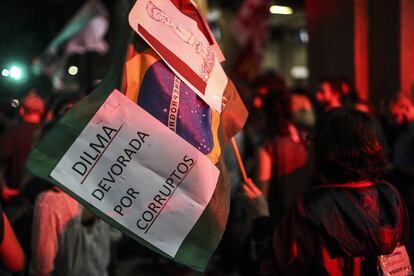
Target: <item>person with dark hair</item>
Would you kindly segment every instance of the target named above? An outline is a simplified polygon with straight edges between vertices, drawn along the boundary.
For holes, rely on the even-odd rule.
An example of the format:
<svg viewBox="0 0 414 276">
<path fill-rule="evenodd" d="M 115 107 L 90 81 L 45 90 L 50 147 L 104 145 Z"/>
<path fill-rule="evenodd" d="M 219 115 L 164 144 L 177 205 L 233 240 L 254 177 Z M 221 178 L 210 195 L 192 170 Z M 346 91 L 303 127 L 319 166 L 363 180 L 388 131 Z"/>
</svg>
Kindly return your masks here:
<svg viewBox="0 0 414 276">
<path fill-rule="evenodd" d="M 388 164 L 371 118 L 366 114 L 352 109 L 340 108 L 322 114 L 316 124 L 314 144 L 316 159 L 316 168 L 322 179 L 322 184 L 310 190 L 297 200 L 294 206 L 274 229 L 269 219 L 267 201 L 251 181 L 243 186 L 252 212 L 259 216 L 253 223 L 253 234 L 258 255 L 262 260 L 261 272 L 265 274 L 292 275 L 377 275 L 379 266 L 385 276 L 390 263 L 380 261 L 391 256 L 380 257 L 398 250 L 398 260 L 405 260 L 398 268 L 407 272 L 411 269 L 405 248 L 408 244 L 408 232 L 407 215 L 404 203 L 398 191 L 391 185 L 381 179 Z"/>
<path fill-rule="evenodd" d="M 328 111 L 334 108 L 337 108 L 342 106 L 341 99 L 341 93 L 340 88 L 335 81 L 328 79 L 326 79 L 321 81 L 320 86 L 315 95 L 316 100 L 322 105 L 322 111 Z"/>
<path fill-rule="evenodd" d="M 23 98 L 18 110 L 21 118 L 21 122 L 15 125 L 11 125 L 0 138 L 0 184 L 1 194 L 4 210 L 26 255 L 30 259 L 30 249 L 31 215 L 33 211 L 30 201 L 24 191 L 33 176 L 25 169 L 24 164 L 31 150 L 32 146 L 41 132 L 42 126 L 42 118 L 45 111 L 45 104 L 44 99 L 40 97 L 34 89 Z"/>
<path fill-rule="evenodd" d="M 22 104 L 19 109 L 19 113 L 22 119 L 21 124 L 10 126 L 0 139 L 0 185 L 2 198 L 6 202 L 12 198 L 19 196 L 30 178 L 29 174 L 24 167 L 24 163 L 31 149 L 33 142 L 40 133 L 42 117 L 45 111 L 45 107 L 44 100 L 37 95 L 35 91 L 31 91 L 23 100 Z"/>
<path fill-rule="evenodd" d="M 327 182 L 343 183 L 364 180 L 376 181 L 381 179 L 387 167 L 387 161 L 383 151 L 383 146 L 372 118 L 361 112 L 349 109 L 337 109 L 331 112 L 323 114 L 318 120 L 315 129 L 314 145 L 316 160 L 316 169 Z"/>
<path fill-rule="evenodd" d="M 96 217 L 78 202 L 59 188 L 55 187 L 42 193 L 37 197 L 34 213 L 32 231 L 32 256 L 29 267 L 29 275 L 37 276 L 50 275 L 89 275 L 103 276 L 108 275 L 108 267 L 110 260 L 110 245 L 113 231 L 110 225 Z"/>
<path fill-rule="evenodd" d="M 316 116 L 313 104 L 306 90 L 298 88 L 291 91 L 292 113 L 292 119 L 294 123 L 302 133 L 307 133 L 305 132 L 313 129 L 316 121 Z"/>
<path fill-rule="evenodd" d="M 48 275 L 91 275 L 102 276 L 109 275 L 108 268 L 110 261 L 110 251 L 111 241 L 120 238 L 120 232 L 114 229 L 108 224 L 97 217 L 68 194 L 58 187 L 35 177 L 33 184 L 39 188 L 32 192 L 35 198 L 31 237 L 31 251 L 32 257 L 29 264 L 29 275 L 37 276 Z M 59 102 L 54 109 L 54 119 L 44 129 L 44 134 L 75 104 L 75 99 L 67 98 Z"/>
<path fill-rule="evenodd" d="M 409 214 L 410 224 L 414 223 L 414 144 L 414 100 L 412 96 L 401 93 L 397 93 L 390 103 L 389 108 L 391 114 L 394 118 L 394 122 L 391 124 L 384 124 L 388 129 L 388 138 L 391 142 L 392 148 L 392 169 L 387 177 L 391 183 L 396 183 L 396 187 L 400 192 L 405 200 Z M 414 244 L 414 227 L 410 227 L 411 244 Z"/>
<path fill-rule="evenodd" d="M 310 176 L 308 152 L 306 146 L 293 122 L 291 95 L 287 90 L 270 90 L 264 101 L 264 112 L 266 120 L 265 139 L 264 143 L 260 146 L 257 153 L 258 157 L 257 178 L 259 187 L 267 198 L 269 202 L 271 215 L 275 222 L 279 221 L 288 208 L 290 208 L 298 196 L 308 189 Z"/>
<path fill-rule="evenodd" d="M 362 102 L 358 97 L 358 95 L 351 83 L 346 77 L 340 77 L 338 81 L 340 89 L 341 95 L 341 99 L 340 97 L 341 102 L 344 106 L 351 107 L 356 105 L 357 103 Z"/>
<path fill-rule="evenodd" d="M 400 94 L 390 103 L 390 111 L 396 122 L 402 129 L 397 135 L 393 147 L 393 159 L 392 159 L 394 167 L 414 167 L 414 99 L 408 95 Z"/>
</svg>

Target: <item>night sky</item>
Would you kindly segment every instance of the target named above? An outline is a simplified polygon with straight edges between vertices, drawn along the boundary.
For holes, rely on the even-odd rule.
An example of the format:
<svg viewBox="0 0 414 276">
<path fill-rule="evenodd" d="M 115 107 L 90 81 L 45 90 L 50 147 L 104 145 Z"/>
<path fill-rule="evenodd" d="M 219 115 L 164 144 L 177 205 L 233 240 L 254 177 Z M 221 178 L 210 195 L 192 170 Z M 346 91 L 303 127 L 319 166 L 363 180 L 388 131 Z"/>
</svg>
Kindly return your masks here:
<svg viewBox="0 0 414 276">
<path fill-rule="evenodd" d="M 0 26 L 0 71 L 4 68 L 8 67 L 12 64 L 17 64 L 27 71 L 33 59 L 38 55 L 46 48 L 48 44 L 57 34 L 76 12 L 86 1 L 76 0 L 38 0 L 34 1 L 18 0 L 2 0 L 0 3 L 0 11 L 1 15 Z M 11 95 L 19 95 L 26 92 L 34 84 L 39 82 L 45 82 L 45 80 L 34 79 L 28 78 L 24 83 L 13 83 L 8 79 L 0 77 L 0 98 L 7 98 Z M 102 1 L 106 6 L 110 8 L 107 2 L 112 1 Z"/>
<path fill-rule="evenodd" d="M 0 0 L 0 11 L 1 15 L 0 24 L 0 73 L 3 68 L 9 68 L 11 64 L 16 64 L 20 66 L 28 73 L 31 62 L 37 56 L 46 48 L 48 44 L 57 34 L 83 4 L 88 1 L 82 0 Z M 10 97 L 22 95 L 32 87 L 40 86 L 42 90 L 49 90 L 49 88 L 43 88 L 49 85 L 47 78 L 31 78 L 29 74 L 29 78 L 24 82 L 16 83 L 6 78 L 0 76 L 0 99 L 8 102 Z M 210 7 L 219 7 L 236 11 L 244 0 L 209 0 Z M 117 1 L 129 1 L 127 0 L 100 0 L 108 8 L 110 15 Z M 294 3 L 303 5 L 303 0 L 290 0 L 290 5 Z M 108 33 L 107 38 L 112 35 Z M 101 71 L 97 75 L 103 74 Z"/>
</svg>

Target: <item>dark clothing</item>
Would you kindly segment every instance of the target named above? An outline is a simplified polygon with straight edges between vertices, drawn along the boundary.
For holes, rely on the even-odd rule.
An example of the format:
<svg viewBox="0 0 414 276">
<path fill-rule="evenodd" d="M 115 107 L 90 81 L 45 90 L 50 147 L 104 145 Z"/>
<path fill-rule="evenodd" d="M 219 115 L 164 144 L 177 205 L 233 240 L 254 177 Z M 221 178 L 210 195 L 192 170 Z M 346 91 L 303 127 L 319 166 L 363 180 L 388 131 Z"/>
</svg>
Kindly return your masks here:
<svg viewBox="0 0 414 276">
<path fill-rule="evenodd" d="M 403 168 L 395 168 L 389 171 L 385 177 L 386 180 L 391 183 L 396 183 L 394 185 L 401 195 L 406 205 L 409 216 L 410 243 L 413 247 L 414 243 L 414 184 L 414 167 L 407 167 Z"/>
<path fill-rule="evenodd" d="M 34 136 L 40 125 L 39 124 L 21 123 L 22 124 L 10 127 L 4 134 L 0 142 L 0 159 L 1 165 L 4 169 L 4 176 L 8 187 L 22 190 L 24 183 L 22 183 L 25 173 L 24 164 L 31 150 Z"/>
<path fill-rule="evenodd" d="M 394 145 L 393 150 L 393 165 L 396 167 L 405 167 L 409 166 L 414 167 L 414 123 L 410 123 L 407 128 L 397 135 Z"/>
<path fill-rule="evenodd" d="M 354 91 L 352 91 L 348 94 L 343 94 L 340 99 L 340 100 L 343 105 L 347 107 L 351 107 L 352 108 L 357 102 L 358 104 L 358 96 L 356 92 Z"/>
<path fill-rule="evenodd" d="M 30 247 L 31 227 L 33 208 L 28 199 L 24 194 L 25 186 L 30 179 L 29 175 L 24 166 L 27 158 L 31 150 L 34 139 L 40 130 L 41 124 L 33 124 L 23 123 L 9 127 L 1 138 L 0 143 L 0 165 L 3 170 L 3 174 L 7 187 L 19 190 L 20 195 L 14 197 L 4 204 L 4 210 L 10 222 L 14 229 L 15 233 L 29 259 L 30 257 Z"/>
<path fill-rule="evenodd" d="M 292 207 L 296 199 L 304 193 L 309 187 L 311 173 L 309 163 L 309 158 L 307 149 L 302 141 L 296 142 L 291 139 L 290 136 L 283 136 L 274 139 L 265 144 L 265 149 L 270 155 L 272 162 L 272 178 L 269 184 L 269 190 L 268 199 L 270 212 L 275 222 L 280 221 L 286 211 Z"/>
<path fill-rule="evenodd" d="M 271 254 L 263 263 L 262 270 L 265 274 L 298 275 L 376 275 L 377 256 L 391 253 L 399 242 L 406 245 L 408 240 L 408 231 L 406 221 L 406 212 L 404 204 L 397 190 L 389 184 L 385 183 L 374 185 L 368 182 L 358 182 L 342 185 L 333 185 L 314 188 L 297 201 L 293 209 L 289 211 L 273 233 L 271 250 Z M 265 244 L 263 237 L 258 244 L 260 253 L 260 244 Z M 269 252 L 269 247 L 263 246 L 265 252 Z M 266 253 L 260 254 L 265 259 Z M 262 229 L 262 234 L 266 232 Z"/>
</svg>

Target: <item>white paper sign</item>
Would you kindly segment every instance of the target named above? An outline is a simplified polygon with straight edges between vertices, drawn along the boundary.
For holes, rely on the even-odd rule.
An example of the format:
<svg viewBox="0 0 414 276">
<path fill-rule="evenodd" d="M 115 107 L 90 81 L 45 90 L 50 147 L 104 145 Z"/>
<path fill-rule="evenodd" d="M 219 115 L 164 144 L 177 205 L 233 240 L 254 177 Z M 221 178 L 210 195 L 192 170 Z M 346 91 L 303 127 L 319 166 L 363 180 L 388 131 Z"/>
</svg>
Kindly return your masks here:
<svg viewBox="0 0 414 276">
<path fill-rule="evenodd" d="M 405 276 L 409 275 L 413 275 L 413 272 L 411 266 L 409 257 L 406 249 L 404 245 L 398 245 L 391 254 L 385 255 L 380 255 L 378 258 L 382 273 L 382 275 Z"/>
<path fill-rule="evenodd" d="M 115 90 L 97 112 L 51 173 L 51 176 L 64 186 L 83 199 L 129 230 L 167 254 L 174 257 L 181 244 L 203 212 L 211 198 L 219 176 L 219 170 L 200 152 L 118 91 Z"/>
<path fill-rule="evenodd" d="M 170 0 L 141 0 L 136 2 L 129 15 L 129 22 L 131 26 L 160 56 L 174 72 L 208 104 L 213 108 L 220 112 L 222 108 L 222 96 L 228 81 L 227 77 L 220 63 L 215 50 L 214 43 L 212 46 L 207 39 L 197 26 L 197 22 L 184 14 L 175 7 Z"/>
</svg>

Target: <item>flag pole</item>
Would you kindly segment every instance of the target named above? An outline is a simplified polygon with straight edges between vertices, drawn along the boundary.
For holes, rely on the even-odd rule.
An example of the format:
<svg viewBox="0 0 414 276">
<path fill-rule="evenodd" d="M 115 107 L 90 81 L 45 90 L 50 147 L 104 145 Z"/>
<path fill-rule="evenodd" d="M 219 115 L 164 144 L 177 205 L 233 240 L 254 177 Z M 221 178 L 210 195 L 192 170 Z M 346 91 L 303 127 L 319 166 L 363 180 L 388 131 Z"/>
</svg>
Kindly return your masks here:
<svg viewBox="0 0 414 276">
<path fill-rule="evenodd" d="M 243 178 L 244 182 L 248 183 L 249 178 L 248 178 L 245 167 L 242 160 L 238 147 L 234 137 L 231 138 L 231 143 L 234 151 L 235 157 L 236 155 L 237 162 Z"/>
</svg>

